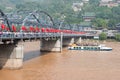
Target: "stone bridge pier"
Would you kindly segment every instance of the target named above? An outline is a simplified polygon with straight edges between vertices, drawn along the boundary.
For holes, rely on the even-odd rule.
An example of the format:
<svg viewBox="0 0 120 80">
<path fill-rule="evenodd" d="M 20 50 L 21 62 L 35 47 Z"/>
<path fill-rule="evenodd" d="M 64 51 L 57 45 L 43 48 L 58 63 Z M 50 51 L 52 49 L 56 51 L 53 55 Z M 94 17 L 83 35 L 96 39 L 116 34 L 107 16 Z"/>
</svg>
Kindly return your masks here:
<svg viewBox="0 0 120 80">
<path fill-rule="evenodd" d="M 75 43 L 81 43 L 82 42 L 82 38 L 80 37 L 76 37 L 75 39 Z"/>
<path fill-rule="evenodd" d="M 63 46 L 66 47 L 64 46 L 69 46 L 69 45 L 74 43 L 75 42 L 75 38 L 71 37 L 67 37 L 69 38 L 63 38 Z"/>
<path fill-rule="evenodd" d="M 47 39 L 41 39 L 40 43 L 41 43 L 40 47 L 40 51 L 44 52 L 48 51 L 47 52 L 51 51 L 56 52 L 61 52 L 62 50 L 62 39 L 58 38 L 54 39 L 45 40 Z"/>
<path fill-rule="evenodd" d="M 71 37 L 67 38 L 63 38 L 63 46 L 69 46 L 70 44 L 77 43 L 81 43 L 81 37 Z"/>
<path fill-rule="evenodd" d="M 21 68 L 23 64 L 23 45 L 21 44 L 15 44 L 17 45 L 13 44 L 1 44 L 0 47 L 0 68 L 2 69 L 3 68 L 16 69 Z"/>
</svg>

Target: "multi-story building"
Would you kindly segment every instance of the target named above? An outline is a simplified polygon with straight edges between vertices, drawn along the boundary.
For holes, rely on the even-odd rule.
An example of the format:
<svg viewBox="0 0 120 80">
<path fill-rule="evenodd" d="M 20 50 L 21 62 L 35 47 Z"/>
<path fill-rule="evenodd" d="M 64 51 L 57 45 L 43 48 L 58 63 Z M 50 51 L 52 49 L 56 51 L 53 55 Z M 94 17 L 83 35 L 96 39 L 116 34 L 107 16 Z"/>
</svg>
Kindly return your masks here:
<svg viewBox="0 0 120 80">
<path fill-rule="evenodd" d="M 120 4 L 120 0 L 116 0 L 117 3 Z"/>
<path fill-rule="evenodd" d="M 111 7 L 115 7 L 119 6 L 119 3 L 118 3 L 120 0 L 116 1 L 110 0 L 101 0 L 100 3 L 99 7 L 100 6 L 104 6 Z"/>
<path fill-rule="evenodd" d="M 94 19 L 96 15 L 95 14 L 94 12 L 87 12 L 82 15 L 84 21 L 88 21 L 89 22 L 93 19 Z"/>
<path fill-rule="evenodd" d="M 88 3 L 90 1 L 88 0 L 81 0 L 85 3 Z"/>
<path fill-rule="evenodd" d="M 84 4 L 85 3 L 82 2 L 78 3 L 73 3 L 72 7 L 75 12 L 80 11 L 81 11 Z"/>
</svg>

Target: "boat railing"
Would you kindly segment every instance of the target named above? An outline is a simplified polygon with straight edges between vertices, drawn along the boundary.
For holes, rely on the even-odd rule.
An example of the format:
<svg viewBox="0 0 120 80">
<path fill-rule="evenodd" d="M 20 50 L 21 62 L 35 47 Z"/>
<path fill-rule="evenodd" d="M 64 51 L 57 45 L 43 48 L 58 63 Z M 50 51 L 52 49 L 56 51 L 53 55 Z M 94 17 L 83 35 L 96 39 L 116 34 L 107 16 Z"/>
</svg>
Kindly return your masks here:
<svg viewBox="0 0 120 80">
<path fill-rule="evenodd" d="M 100 46 L 98 44 L 94 44 L 85 43 L 81 44 L 75 44 L 78 46 Z"/>
</svg>

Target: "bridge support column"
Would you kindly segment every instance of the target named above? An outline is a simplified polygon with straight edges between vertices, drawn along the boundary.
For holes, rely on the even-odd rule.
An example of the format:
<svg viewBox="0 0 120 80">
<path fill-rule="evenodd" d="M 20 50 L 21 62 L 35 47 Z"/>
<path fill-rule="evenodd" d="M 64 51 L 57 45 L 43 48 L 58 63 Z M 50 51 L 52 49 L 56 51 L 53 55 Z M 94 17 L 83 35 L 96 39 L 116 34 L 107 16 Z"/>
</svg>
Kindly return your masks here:
<svg viewBox="0 0 120 80">
<path fill-rule="evenodd" d="M 41 47 L 40 51 L 49 52 L 49 51 L 52 52 L 50 51 L 57 52 L 61 52 L 62 50 L 62 45 L 61 47 L 62 43 L 62 42 L 60 38 L 53 40 L 52 39 L 48 40 L 42 39 L 41 42 Z"/>
<path fill-rule="evenodd" d="M 3 44 L 4 45 L 0 45 L 0 68 L 3 69 L 1 68 L 13 69 L 17 69 L 22 68 L 23 62 L 23 45 L 17 45 L 11 44 L 7 45 Z"/>
<path fill-rule="evenodd" d="M 69 46 L 69 45 L 74 43 L 75 41 L 75 39 L 73 38 L 64 38 L 63 41 L 63 46 Z"/>
<path fill-rule="evenodd" d="M 75 38 L 75 42 L 77 43 L 81 43 L 82 40 L 81 37 L 77 37 L 79 38 Z"/>
</svg>

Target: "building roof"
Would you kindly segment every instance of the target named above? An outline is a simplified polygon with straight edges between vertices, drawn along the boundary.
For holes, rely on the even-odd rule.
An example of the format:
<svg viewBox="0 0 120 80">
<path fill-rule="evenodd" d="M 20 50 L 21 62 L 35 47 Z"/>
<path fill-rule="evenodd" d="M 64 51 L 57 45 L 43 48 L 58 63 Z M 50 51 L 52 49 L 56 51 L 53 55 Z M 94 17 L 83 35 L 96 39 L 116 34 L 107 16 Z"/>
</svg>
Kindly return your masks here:
<svg viewBox="0 0 120 80">
<path fill-rule="evenodd" d="M 82 27 L 91 27 L 92 26 L 91 22 L 81 22 L 80 25 Z"/>
<path fill-rule="evenodd" d="M 85 16 L 95 16 L 95 13 L 93 12 L 86 12 L 82 15 Z"/>
<path fill-rule="evenodd" d="M 115 25 L 117 26 L 115 27 L 120 27 L 120 23 L 119 23 Z"/>
<path fill-rule="evenodd" d="M 101 0 L 101 2 L 107 2 L 112 1 L 114 0 Z"/>
</svg>

